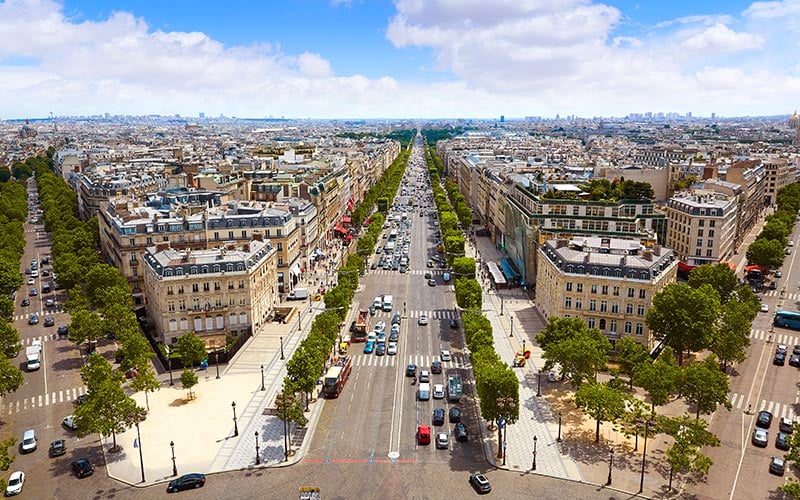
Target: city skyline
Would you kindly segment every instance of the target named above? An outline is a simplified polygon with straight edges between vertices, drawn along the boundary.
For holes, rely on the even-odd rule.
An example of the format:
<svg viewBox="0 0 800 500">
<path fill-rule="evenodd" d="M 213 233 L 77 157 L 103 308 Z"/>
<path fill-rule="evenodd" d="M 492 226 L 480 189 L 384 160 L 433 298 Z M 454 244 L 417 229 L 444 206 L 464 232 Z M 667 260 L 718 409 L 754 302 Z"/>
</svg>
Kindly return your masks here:
<svg viewBox="0 0 800 500">
<path fill-rule="evenodd" d="M 528 116 L 625 116 L 632 113 L 691 113 L 695 116 L 789 115 L 798 105 L 800 1 L 732 2 L 677 2 L 640 5 L 631 0 L 542 2 L 501 0 L 494 2 L 439 0 L 299 0 L 270 5 L 231 0 L 222 6 L 208 2 L 98 1 L 7 0 L 0 3 L 0 113 L 2 119 L 87 115 L 160 115 L 312 118 L 517 118 Z"/>
</svg>

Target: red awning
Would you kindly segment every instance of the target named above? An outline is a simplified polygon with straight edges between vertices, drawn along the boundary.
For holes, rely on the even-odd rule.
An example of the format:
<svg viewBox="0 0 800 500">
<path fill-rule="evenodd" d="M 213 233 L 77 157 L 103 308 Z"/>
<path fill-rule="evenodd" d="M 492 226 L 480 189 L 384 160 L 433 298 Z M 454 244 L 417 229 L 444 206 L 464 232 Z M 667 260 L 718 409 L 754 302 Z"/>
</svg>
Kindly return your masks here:
<svg viewBox="0 0 800 500">
<path fill-rule="evenodd" d="M 347 216 L 343 216 L 345 217 L 342 217 L 342 223 L 351 223 L 351 217 Z"/>
<path fill-rule="evenodd" d="M 685 263 L 681 261 L 678 262 L 678 268 L 681 270 L 686 271 L 690 271 L 696 266 L 692 266 Z"/>
<path fill-rule="evenodd" d="M 344 238 L 348 241 L 352 240 L 353 239 L 353 235 L 351 234 L 347 234 L 346 238 Z"/>
<path fill-rule="evenodd" d="M 335 227 L 334 230 L 335 231 L 345 234 L 348 234 L 348 231 L 340 224 Z"/>
</svg>

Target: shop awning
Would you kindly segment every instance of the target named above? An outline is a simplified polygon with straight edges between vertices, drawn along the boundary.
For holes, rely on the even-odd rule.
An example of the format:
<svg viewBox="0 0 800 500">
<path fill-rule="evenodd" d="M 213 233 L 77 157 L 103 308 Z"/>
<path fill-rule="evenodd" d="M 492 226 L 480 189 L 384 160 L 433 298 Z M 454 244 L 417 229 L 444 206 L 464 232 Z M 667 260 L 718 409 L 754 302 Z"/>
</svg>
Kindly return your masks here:
<svg viewBox="0 0 800 500">
<path fill-rule="evenodd" d="M 290 271 L 293 275 L 298 276 L 300 275 L 301 271 L 300 262 L 296 262 L 290 267 Z"/>
<path fill-rule="evenodd" d="M 513 266 L 508 258 L 504 258 L 502 261 L 502 265 L 503 273 L 507 279 L 517 279 L 520 275 L 514 270 Z"/>
<path fill-rule="evenodd" d="M 347 216 L 343 216 L 342 219 L 342 223 L 347 224 L 351 223 L 351 217 Z"/>
<path fill-rule="evenodd" d="M 679 270 L 686 271 L 690 271 L 695 267 L 690 265 L 689 265 L 679 260 L 678 265 Z"/>
<path fill-rule="evenodd" d="M 343 226 L 339 225 L 337 225 L 334 229 L 334 231 L 344 234 L 348 234 L 348 232 Z"/>
</svg>

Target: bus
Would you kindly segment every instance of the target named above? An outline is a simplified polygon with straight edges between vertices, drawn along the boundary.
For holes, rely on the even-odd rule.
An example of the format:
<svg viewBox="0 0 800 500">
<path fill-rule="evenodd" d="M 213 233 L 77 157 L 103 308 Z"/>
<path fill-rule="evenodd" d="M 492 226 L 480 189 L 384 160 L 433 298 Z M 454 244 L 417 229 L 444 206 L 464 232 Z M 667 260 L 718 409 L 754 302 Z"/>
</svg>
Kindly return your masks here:
<svg viewBox="0 0 800 500">
<path fill-rule="evenodd" d="M 338 398 L 349 377 L 352 365 L 351 359 L 346 356 L 341 356 L 329 369 L 326 373 L 323 380 L 323 394 L 329 399 Z"/>
<path fill-rule="evenodd" d="M 793 329 L 800 330 L 800 312 L 786 311 L 777 311 L 774 316 L 774 325 L 780 327 L 784 327 Z"/>
</svg>

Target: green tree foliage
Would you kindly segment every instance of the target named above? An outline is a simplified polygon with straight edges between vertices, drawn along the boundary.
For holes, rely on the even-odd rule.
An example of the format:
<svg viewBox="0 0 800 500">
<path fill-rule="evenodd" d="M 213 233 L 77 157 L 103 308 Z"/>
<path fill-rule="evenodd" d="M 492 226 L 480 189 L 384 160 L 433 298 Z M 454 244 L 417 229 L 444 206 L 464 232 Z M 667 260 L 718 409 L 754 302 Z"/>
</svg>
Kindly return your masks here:
<svg viewBox="0 0 800 500">
<path fill-rule="evenodd" d="M 574 387 L 579 387 L 585 380 L 596 380 L 596 373 L 605 368 L 608 360 L 608 354 L 612 347 L 608 339 L 597 328 L 589 329 L 585 326 L 572 336 L 559 342 L 551 344 L 544 348 L 543 357 L 546 361 L 544 369 L 549 370 L 557 364 L 560 366 L 562 375 L 571 382 Z"/>
<path fill-rule="evenodd" d="M 634 376 L 637 386 L 641 387 L 647 391 L 653 410 L 658 406 L 668 403 L 670 394 L 676 393 L 679 387 L 681 379 L 681 370 L 676 361 L 672 348 L 666 346 L 661 354 L 655 362 L 638 364 L 634 369 Z"/>
<path fill-rule="evenodd" d="M 188 332 L 177 338 L 175 348 L 181 360 L 184 367 L 189 368 L 197 364 L 207 356 L 205 345 L 203 341 L 193 332 Z"/>
<path fill-rule="evenodd" d="M 646 182 L 628 181 L 623 178 L 619 180 L 610 181 L 606 179 L 594 179 L 589 182 L 588 186 L 583 186 L 584 191 L 589 193 L 589 199 L 593 201 L 610 201 L 624 199 L 646 199 L 650 200 L 654 199 L 655 195 L 651 185 Z"/>
<path fill-rule="evenodd" d="M 476 267 L 474 258 L 464 257 L 458 257 L 453 260 L 453 274 L 457 277 L 465 277 L 475 279 L 475 273 Z"/>
<path fill-rule="evenodd" d="M 15 308 L 13 300 L 7 296 L 0 296 L 0 321 L 12 321 L 14 316 L 14 312 Z"/>
<path fill-rule="evenodd" d="M 455 289 L 456 301 L 459 307 L 463 309 L 480 309 L 482 306 L 482 290 L 480 284 L 474 279 L 463 277 L 455 279 Z"/>
<path fill-rule="evenodd" d="M 123 431 L 130 426 L 130 417 L 137 412 L 138 408 L 134 400 L 127 395 L 123 387 L 124 377 L 119 371 L 114 370 L 110 363 L 103 357 L 96 354 L 89 355 L 88 363 L 81 369 L 81 376 L 87 387 L 87 397 L 85 403 L 75 408 L 75 421 L 78 428 L 78 436 L 84 436 L 91 433 L 98 433 L 104 436 L 112 435 L 113 441 L 112 450 L 117 451 L 116 434 Z"/>
<path fill-rule="evenodd" d="M 791 230 L 791 225 L 786 225 L 782 220 L 773 218 L 773 219 L 766 223 L 757 237 L 757 239 L 763 239 L 780 241 L 782 246 L 785 246 L 787 242 L 787 238 Z"/>
<path fill-rule="evenodd" d="M 550 316 L 544 329 L 536 336 L 536 340 L 541 348 L 545 350 L 551 345 L 555 344 L 573 337 L 576 333 L 587 329 L 585 322 L 581 319 L 577 317 L 564 317 Z"/>
<path fill-rule="evenodd" d="M 18 367 L 13 365 L 9 359 L 3 356 L 0 356 L 0 396 L 4 396 L 12 392 L 16 392 L 25 382 L 24 376 Z"/>
<path fill-rule="evenodd" d="M 194 399 L 194 395 L 192 389 L 198 382 L 198 378 L 194 371 L 190 368 L 185 368 L 182 372 L 180 378 L 181 384 L 184 389 L 188 390 L 188 397 L 190 400 Z"/>
<path fill-rule="evenodd" d="M 780 267 L 784 258 L 784 244 L 780 241 L 761 238 L 756 240 L 748 246 L 746 256 L 749 263 L 768 268 L 775 267 Z"/>
<path fill-rule="evenodd" d="M 0 258 L 0 294 L 7 296 L 21 287 L 24 281 L 19 271 L 19 256 L 15 259 L 7 257 L 5 258 Z"/>
<path fill-rule="evenodd" d="M 617 360 L 623 373 L 629 376 L 629 386 L 632 388 L 634 381 L 634 373 L 636 368 L 643 363 L 651 363 L 651 359 L 648 350 L 642 345 L 629 336 L 625 336 L 616 343 L 617 356 Z"/>
<path fill-rule="evenodd" d="M 575 394 L 575 405 L 596 420 L 596 435 L 595 442 L 598 443 L 600 435 L 600 426 L 602 422 L 614 422 L 621 418 L 625 413 L 628 396 L 619 390 L 604 383 L 591 382 L 580 385 Z"/>
<path fill-rule="evenodd" d="M 704 349 L 711 344 L 720 312 L 719 295 L 710 285 L 703 285 L 696 289 L 684 284 L 670 284 L 663 288 L 653 299 L 653 304 L 646 317 L 647 325 L 658 340 L 662 340 L 678 354 L 679 364 L 682 364 L 683 354 Z"/>
<path fill-rule="evenodd" d="M 664 417 L 659 420 L 659 428 L 665 433 L 673 437 L 674 442 L 666 451 L 666 456 L 670 469 L 669 487 L 671 491 L 673 472 L 691 472 L 706 476 L 714 461 L 701 453 L 703 447 L 720 447 L 720 441 L 716 436 L 707 430 L 708 423 L 700 419 L 693 419 L 689 416 L 685 416 L 670 418 Z"/>
<path fill-rule="evenodd" d="M 17 440 L 14 436 L 10 436 L 0 442 L 0 470 L 7 471 L 16 458 L 15 455 L 10 453 L 10 450 L 14 448 L 17 444 Z"/>
<path fill-rule="evenodd" d="M 277 405 L 277 415 L 281 420 L 290 424 L 293 423 L 301 427 L 305 426 L 308 421 L 304 414 L 304 408 L 301 400 L 293 393 L 287 389 L 292 384 L 288 379 L 284 379 L 284 391 L 278 394 L 276 399 Z"/>
<path fill-rule="evenodd" d="M 72 320 L 69 326 L 69 340 L 79 345 L 85 342 L 88 343 L 91 350 L 96 342 L 103 334 L 103 321 L 99 314 L 85 309 L 80 309 L 72 313 Z"/>
<path fill-rule="evenodd" d="M 149 363 L 145 365 L 137 368 L 137 375 L 131 379 L 129 386 L 135 392 L 144 391 L 146 400 L 147 409 L 149 410 L 149 400 L 148 393 L 160 390 L 161 384 L 152 366 Z"/>
<path fill-rule="evenodd" d="M 752 323 L 756 316 L 760 307 L 757 299 L 747 287 L 741 287 L 731 295 L 731 299 L 722 305 L 721 316 L 718 327 L 714 332 L 710 349 L 721 361 L 723 370 L 727 370 L 728 365 L 737 362 L 743 362 L 746 358 L 746 350 L 750 343 L 750 334 Z"/>
<path fill-rule="evenodd" d="M 309 349 L 307 345 L 302 345 L 287 363 L 287 378 L 291 392 L 302 392 L 306 394 L 311 394 L 316 387 L 316 383 L 318 379 L 320 360 L 318 351 Z"/>
<path fill-rule="evenodd" d="M 693 288 L 699 288 L 706 283 L 716 290 L 719 295 L 721 304 L 725 304 L 739 285 L 738 280 L 733 270 L 726 264 L 718 264 L 714 265 L 706 264 L 695 268 L 690 272 L 688 283 Z"/>
<path fill-rule="evenodd" d="M 700 413 L 710 414 L 716 411 L 718 405 L 722 404 L 726 409 L 731 410 L 731 404 L 727 396 L 730 390 L 728 377 L 720 370 L 718 360 L 712 353 L 705 360 L 693 363 L 683 371 L 681 392 L 686 402 L 696 407 L 696 416 L 699 420 Z"/>
<path fill-rule="evenodd" d="M 0 321 L 0 352 L 4 353 L 8 356 L 14 353 L 18 353 L 21 349 L 21 346 L 19 334 L 16 328 L 11 324 L 5 321 Z"/>
</svg>

